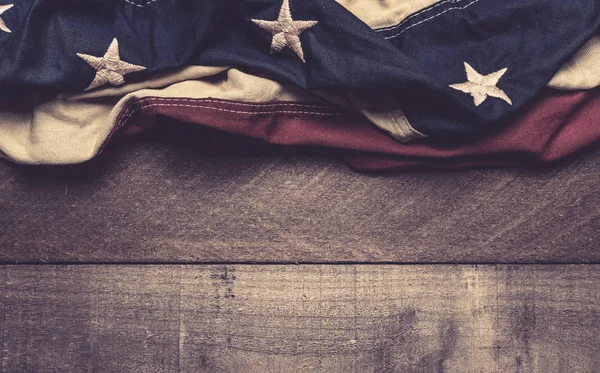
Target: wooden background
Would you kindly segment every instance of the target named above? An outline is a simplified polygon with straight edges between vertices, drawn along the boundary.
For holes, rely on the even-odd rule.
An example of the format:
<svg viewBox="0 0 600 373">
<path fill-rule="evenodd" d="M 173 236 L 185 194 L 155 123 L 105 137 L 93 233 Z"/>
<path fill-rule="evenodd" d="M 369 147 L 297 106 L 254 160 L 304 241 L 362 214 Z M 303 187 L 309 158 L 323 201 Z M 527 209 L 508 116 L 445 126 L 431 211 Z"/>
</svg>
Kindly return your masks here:
<svg viewBox="0 0 600 373">
<path fill-rule="evenodd" d="M 69 167 L 23 167 L 0 161 L 0 372 L 232 372 L 461 372 L 600 372 L 600 149 L 596 147 L 544 170 L 502 169 L 449 172 L 429 171 L 367 175 L 354 172 L 337 160 L 316 155 L 255 155 L 225 156 L 204 153 L 190 146 L 156 141 L 113 148 L 92 163 Z"/>
<path fill-rule="evenodd" d="M 600 232 L 600 146 L 546 169 L 483 169 L 448 172 L 425 171 L 372 175 L 357 173 L 335 159 L 313 156 L 227 156 L 205 155 L 193 147 L 155 142 L 145 142 L 112 149 L 94 162 L 72 167 L 17 167 L 0 162 L 0 222 L 5 233 L 0 235 L 0 261 L 11 263 L 46 263 L 69 262 L 105 263 L 308 262 L 514 263 L 600 263 L 598 244 Z"/>
</svg>

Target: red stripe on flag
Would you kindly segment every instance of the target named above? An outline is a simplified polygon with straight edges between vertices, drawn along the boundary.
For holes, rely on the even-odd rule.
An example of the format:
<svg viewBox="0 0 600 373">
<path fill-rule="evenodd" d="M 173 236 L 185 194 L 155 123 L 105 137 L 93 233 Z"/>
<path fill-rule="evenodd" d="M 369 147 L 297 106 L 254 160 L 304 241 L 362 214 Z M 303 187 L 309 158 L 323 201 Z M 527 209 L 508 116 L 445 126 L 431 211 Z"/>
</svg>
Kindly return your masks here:
<svg viewBox="0 0 600 373">
<path fill-rule="evenodd" d="M 600 91 L 562 92 L 547 89 L 518 117 L 497 132 L 482 138 L 464 140 L 460 143 L 447 141 L 434 143 L 427 140 L 405 144 L 399 143 L 358 114 L 344 111 L 335 107 L 310 104 L 285 102 L 253 103 L 211 99 L 187 99 L 148 97 L 131 102 L 122 112 L 115 129 L 124 127 L 127 134 L 143 131 L 144 127 L 162 123 L 165 117 L 185 122 L 193 123 L 231 133 L 262 140 L 272 144 L 316 146 L 341 151 L 353 167 L 366 170 L 398 169 L 421 167 L 454 167 L 513 165 L 535 162 L 549 162 L 559 159 L 591 144 L 600 138 Z"/>
</svg>

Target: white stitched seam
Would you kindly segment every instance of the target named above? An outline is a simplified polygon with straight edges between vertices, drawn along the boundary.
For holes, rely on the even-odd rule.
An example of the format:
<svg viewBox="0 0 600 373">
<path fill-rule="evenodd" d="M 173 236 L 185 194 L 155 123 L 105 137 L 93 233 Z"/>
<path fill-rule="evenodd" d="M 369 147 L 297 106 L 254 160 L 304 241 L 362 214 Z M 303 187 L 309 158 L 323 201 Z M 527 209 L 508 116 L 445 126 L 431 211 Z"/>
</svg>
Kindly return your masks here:
<svg viewBox="0 0 600 373">
<path fill-rule="evenodd" d="M 332 106 L 325 106 L 304 104 L 300 104 L 292 102 L 286 103 L 287 102 L 275 103 L 254 103 L 234 102 L 225 100 L 213 99 L 201 99 L 179 98 L 172 98 L 150 97 L 144 97 L 136 101 L 141 102 L 152 100 L 152 101 L 157 100 L 170 102 L 177 101 L 206 103 L 204 102 L 217 103 L 221 103 L 229 105 L 233 105 L 253 107 L 283 106 L 292 106 L 309 108 L 322 109 L 337 109 Z"/>
<path fill-rule="evenodd" d="M 375 32 L 379 32 L 392 30 L 400 27 L 409 20 L 425 12 L 432 10 L 437 7 L 449 2 L 454 3 L 461 1 L 462 0 L 444 0 L 430 7 L 423 9 L 420 11 L 409 16 L 400 22 L 399 24 L 385 28 L 376 29 Z"/>
<path fill-rule="evenodd" d="M 221 108 L 210 106 L 200 105 L 178 104 L 169 103 L 169 104 L 154 103 L 150 103 L 145 105 L 139 106 L 138 109 L 143 109 L 148 107 L 157 106 L 180 107 L 202 108 L 214 110 L 234 113 L 247 114 L 274 114 L 279 113 L 302 114 L 329 115 L 341 115 L 341 113 L 334 113 L 312 112 L 308 111 L 286 110 L 259 111 L 254 112 L 250 111 L 245 111 L 229 109 Z"/>
<path fill-rule="evenodd" d="M 151 0 L 147 2 L 144 4 L 138 4 L 130 0 L 124 0 L 124 1 L 137 7 L 138 7 L 142 8 L 147 6 L 158 1 L 159 0 Z"/>
<path fill-rule="evenodd" d="M 473 1 L 462 7 L 453 7 L 449 8 L 442 12 L 438 14 L 423 20 L 412 25 L 404 29 L 398 33 L 392 36 L 387 37 L 383 38 L 386 40 L 397 37 L 398 36 L 409 29 L 416 26 L 433 19 L 444 14 L 445 13 L 452 10 L 461 10 L 466 8 L 476 3 L 481 0 L 473 0 Z"/>
<path fill-rule="evenodd" d="M 280 113 L 293 114 L 309 114 L 327 116 L 337 116 L 342 114 L 340 113 L 323 113 L 317 112 L 297 111 L 291 110 L 287 111 L 283 110 L 276 111 L 256 112 L 250 112 L 235 110 L 219 108 L 209 106 L 197 105 L 171 104 L 150 103 L 145 105 L 139 106 L 132 110 L 127 109 L 119 121 L 116 128 L 121 128 L 125 123 L 136 111 L 150 107 L 156 106 L 175 107 L 182 107 L 201 108 L 233 113 L 248 114 L 276 114 Z"/>
</svg>

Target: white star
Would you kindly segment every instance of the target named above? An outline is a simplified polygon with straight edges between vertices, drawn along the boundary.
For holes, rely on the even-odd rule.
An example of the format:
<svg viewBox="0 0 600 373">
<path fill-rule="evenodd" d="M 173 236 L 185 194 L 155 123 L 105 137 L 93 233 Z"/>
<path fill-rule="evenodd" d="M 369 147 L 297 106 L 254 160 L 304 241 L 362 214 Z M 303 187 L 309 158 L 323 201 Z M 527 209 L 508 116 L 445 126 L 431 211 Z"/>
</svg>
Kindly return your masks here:
<svg viewBox="0 0 600 373">
<path fill-rule="evenodd" d="M 484 76 L 479 73 L 467 63 L 465 61 L 464 64 L 467 76 L 467 82 L 449 85 L 452 88 L 469 94 L 473 97 L 475 106 L 478 106 L 485 101 L 488 96 L 499 98 L 512 105 L 512 102 L 505 92 L 496 86 L 499 80 L 508 69 L 506 68 L 500 70 Z"/>
<path fill-rule="evenodd" d="M 5 31 L 3 32 L 11 33 L 11 31 L 7 26 L 3 19 L 0 16 L 0 30 Z M 1 5 L 0 8 L 0 15 L 1 15 L 5 12 L 10 9 L 14 6 L 14 4 L 10 4 L 8 5 Z"/>
<path fill-rule="evenodd" d="M 271 53 L 278 52 L 287 46 L 305 63 L 301 42 L 299 36 L 305 30 L 312 27 L 318 23 L 317 21 L 294 21 L 290 11 L 289 0 L 283 0 L 283 2 L 277 20 L 271 21 L 252 19 L 253 22 L 263 29 L 269 32 L 273 35 L 271 46 Z"/>
<path fill-rule="evenodd" d="M 114 38 L 103 57 L 99 57 L 78 53 L 76 54 L 97 71 L 93 81 L 85 90 L 89 90 L 107 83 L 114 85 L 122 85 L 125 81 L 124 76 L 130 73 L 145 70 L 144 66 L 135 65 L 120 60 L 118 41 Z"/>
</svg>

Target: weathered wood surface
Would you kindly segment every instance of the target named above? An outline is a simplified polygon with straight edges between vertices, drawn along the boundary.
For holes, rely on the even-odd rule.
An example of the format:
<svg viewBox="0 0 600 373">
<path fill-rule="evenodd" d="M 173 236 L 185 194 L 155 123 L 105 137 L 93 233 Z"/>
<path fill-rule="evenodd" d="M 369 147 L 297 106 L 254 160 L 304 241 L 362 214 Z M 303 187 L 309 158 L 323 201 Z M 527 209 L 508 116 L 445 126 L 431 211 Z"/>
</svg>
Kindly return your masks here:
<svg viewBox="0 0 600 373">
<path fill-rule="evenodd" d="M 592 150 L 545 170 L 504 169 L 451 172 L 413 172 L 382 175 L 367 175 L 354 172 L 341 162 L 327 158 L 299 156 L 226 156 L 206 155 L 187 146 L 147 142 L 110 149 L 99 160 L 80 166 L 43 168 L 15 166 L 0 160 L 0 262 L 248 262 L 422 262 L 455 263 L 600 262 L 600 149 Z"/>
<path fill-rule="evenodd" d="M 600 365 L 600 265 L 490 266 L 399 265 L 223 266 L 78 266 L 0 266 L 0 373 L 23 372 L 192 372 L 197 373 L 278 372 L 377 373 L 400 372 L 511 372 L 570 373 L 599 372 Z"/>
</svg>

